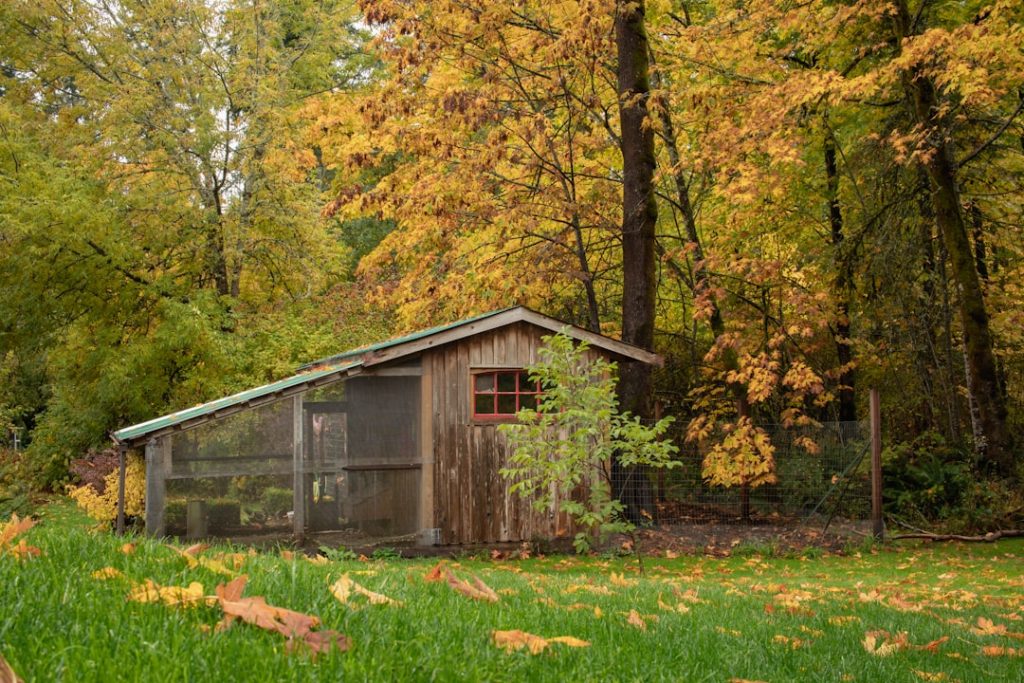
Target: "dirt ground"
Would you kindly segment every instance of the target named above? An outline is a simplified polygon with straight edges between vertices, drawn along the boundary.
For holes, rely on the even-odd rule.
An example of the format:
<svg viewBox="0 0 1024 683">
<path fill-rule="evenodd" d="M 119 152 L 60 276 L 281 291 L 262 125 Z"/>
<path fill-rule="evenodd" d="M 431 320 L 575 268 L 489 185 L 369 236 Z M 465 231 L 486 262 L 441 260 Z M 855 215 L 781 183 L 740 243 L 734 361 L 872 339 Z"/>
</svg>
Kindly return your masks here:
<svg viewBox="0 0 1024 683">
<path fill-rule="evenodd" d="M 814 546 L 833 553 L 861 543 L 870 536 L 870 523 L 833 519 L 827 531 L 823 533 L 826 520 L 822 517 L 798 520 L 772 519 L 768 518 L 749 521 L 698 521 L 662 524 L 655 528 L 637 531 L 637 538 L 643 552 L 650 555 L 678 554 L 728 556 L 738 547 L 751 547 L 770 550 L 775 554 L 798 553 Z"/>
</svg>

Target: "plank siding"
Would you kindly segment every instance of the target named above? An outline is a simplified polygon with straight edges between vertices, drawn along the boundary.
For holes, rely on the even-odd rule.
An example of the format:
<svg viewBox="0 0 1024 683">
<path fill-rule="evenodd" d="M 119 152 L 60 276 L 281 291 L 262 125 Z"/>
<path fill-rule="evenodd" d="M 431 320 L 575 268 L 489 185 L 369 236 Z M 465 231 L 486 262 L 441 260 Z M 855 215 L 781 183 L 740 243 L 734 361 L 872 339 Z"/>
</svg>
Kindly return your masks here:
<svg viewBox="0 0 1024 683">
<path fill-rule="evenodd" d="M 473 423 L 471 370 L 490 367 L 524 367 L 536 361 L 541 339 L 549 331 L 524 322 L 498 328 L 424 352 L 424 362 L 429 363 L 433 401 L 431 437 L 434 457 L 433 479 L 434 485 L 435 522 L 441 530 L 443 544 L 515 542 L 573 532 L 573 528 L 566 515 L 557 513 L 557 506 L 536 512 L 529 503 L 510 491 L 510 484 L 499 473 L 507 464 L 510 453 L 506 441 L 498 432 L 495 424 Z"/>
</svg>

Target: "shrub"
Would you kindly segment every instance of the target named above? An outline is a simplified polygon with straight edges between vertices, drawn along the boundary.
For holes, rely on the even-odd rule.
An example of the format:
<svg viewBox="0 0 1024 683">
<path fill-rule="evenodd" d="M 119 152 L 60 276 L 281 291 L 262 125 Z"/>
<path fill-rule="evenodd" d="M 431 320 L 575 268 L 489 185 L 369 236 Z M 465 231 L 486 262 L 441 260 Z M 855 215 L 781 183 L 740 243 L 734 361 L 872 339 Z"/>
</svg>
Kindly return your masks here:
<svg viewBox="0 0 1024 683">
<path fill-rule="evenodd" d="M 538 351 L 540 362 L 528 368 L 531 380 L 540 382 L 543 392 L 538 408 L 519 411 L 517 424 L 503 424 L 498 428 L 508 439 L 513 450 L 509 467 L 501 469 L 502 476 L 513 481 L 511 490 L 524 497 L 532 497 L 535 509 L 550 507 L 558 491 L 560 511 L 568 513 L 583 530 L 576 535 L 573 543 L 579 553 L 588 550 L 594 534 L 602 540 L 610 533 L 628 533 L 636 528 L 623 514 L 624 506 L 612 496 L 608 464 L 614 456 L 624 466 L 672 467 L 677 464 L 671 459 L 677 448 L 662 438 L 672 420 L 666 417 L 650 428 L 634 416 L 619 412 L 616 394 L 615 365 L 602 359 L 586 360 L 586 343 L 575 344 L 566 334 L 543 337 L 545 343 Z M 587 490 L 586 500 L 574 500 L 571 493 L 580 486 Z"/>
<path fill-rule="evenodd" d="M 106 452 L 92 453 L 85 458 L 73 461 L 71 470 L 86 483 L 69 489 L 69 495 L 85 512 L 98 521 L 105 522 L 114 522 L 117 517 L 118 485 L 118 460 L 116 452 L 109 448 Z M 141 517 L 145 511 L 144 499 L 145 493 L 145 467 L 143 459 L 138 456 L 128 455 L 126 465 L 125 492 L 125 516 Z"/>
<path fill-rule="evenodd" d="M 292 510 L 294 499 L 292 489 L 271 486 L 264 489 L 261 498 L 263 509 L 266 515 L 271 518 L 284 516 L 288 511 Z"/>
<path fill-rule="evenodd" d="M 234 527 L 240 526 L 241 522 L 241 508 L 240 503 L 236 500 L 224 498 L 220 498 L 207 501 L 207 518 L 209 532 L 222 531 Z"/>
</svg>

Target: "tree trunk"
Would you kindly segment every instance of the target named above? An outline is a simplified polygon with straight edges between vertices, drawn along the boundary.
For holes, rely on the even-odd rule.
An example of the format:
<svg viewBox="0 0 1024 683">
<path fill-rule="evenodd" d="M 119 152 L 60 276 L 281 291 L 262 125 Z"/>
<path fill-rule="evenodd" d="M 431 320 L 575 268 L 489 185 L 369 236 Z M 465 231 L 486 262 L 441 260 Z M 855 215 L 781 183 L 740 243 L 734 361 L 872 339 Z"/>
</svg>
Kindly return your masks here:
<svg viewBox="0 0 1024 683">
<path fill-rule="evenodd" d="M 615 31 L 617 50 L 617 74 L 623 167 L 622 244 L 623 278 L 622 309 L 622 340 L 642 348 L 653 349 L 656 287 L 655 233 L 657 211 L 653 179 L 656 162 L 654 150 L 654 131 L 648 119 L 649 74 L 648 45 L 644 26 L 645 8 L 642 0 L 638 2 L 620 2 L 616 4 Z M 622 409 L 644 418 L 652 417 L 651 367 L 643 363 L 627 362 L 620 367 L 619 399 Z M 631 521 L 640 522 L 644 512 L 654 514 L 653 490 L 645 471 L 625 472 L 617 462 L 613 462 L 613 480 L 618 482 L 616 493 L 626 507 Z"/>
<path fill-rule="evenodd" d="M 844 239 L 844 221 L 838 196 L 839 186 L 835 144 L 830 132 L 826 131 L 824 143 L 824 155 L 831 238 L 836 270 L 833 286 L 836 299 L 836 320 L 834 337 L 840 373 L 837 379 L 839 386 L 839 421 L 844 422 L 856 421 L 855 382 L 855 375 L 851 342 L 850 307 L 850 283 L 849 271 L 842 254 L 842 246 Z"/>
<path fill-rule="evenodd" d="M 938 96 L 932 78 L 920 73 L 908 73 L 904 78 L 904 89 L 911 104 L 916 123 L 928 132 L 929 152 L 921 162 L 931 184 L 931 198 L 937 227 L 949 256 L 953 280 L 957 288 L 970 392 L 982 438 L 976 440 L 975 447 L 980 463 L 998 473 L 1007 476 L 1012 473 L 1014 460 L 1006 428 L 1007 409 L 998 385 L 997 369 L 985 300 L 960 202 L 957 174 L 949 132 L 941 117 Z M 905 0 L 897 3 L 898 40 L 911 34 L 911 19 Z"/>
</svg>

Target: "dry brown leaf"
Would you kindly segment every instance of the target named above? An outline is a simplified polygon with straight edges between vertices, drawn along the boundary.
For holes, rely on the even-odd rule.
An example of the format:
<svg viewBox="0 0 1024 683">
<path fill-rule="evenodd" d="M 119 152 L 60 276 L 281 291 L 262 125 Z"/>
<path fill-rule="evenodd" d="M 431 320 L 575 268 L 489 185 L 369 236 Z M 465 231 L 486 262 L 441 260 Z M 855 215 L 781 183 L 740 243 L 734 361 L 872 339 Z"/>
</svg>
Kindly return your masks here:
<svg viewBox="0 0 1024 683">
<path fill-rule="evenodd" d="M 447 583 L 451 588 L 464 595 L 473 599 L 494 602 L 498 602 L 500 598 L 497 594 L 476 577 L 473 578 L 476 585 L 472 585 L 454 575 L 450 570 L 446 570 L 445 574 Z"/>
<path fill-rule="evenodd" d="M 128 542 L 121 545 L 119 549 L 121 553 L 128 555 L 132 554 L 136 551 L 137 545 L 131 542 Z"/>
<path fill-rule="evenodd" d="M 313 556 L 303 555 L 303 558 L 310 563 L 314 565 L 326 565 L 329 561 L 327 557 L 323 555 L 318 554 Z"/>
<path fill-rule="evenodd" d="M 401 606 L 402 603 L 382 594 L 367 589 L 350 578 L 348 574 L 345 574 L 332 584 L 330 589 L 333 595 L 343 604 L 356 608 L 356 605 L 350 605 L 350 600 L 354 594 L 362 595 L 368 599 L 369 604 L 375 605 L 386 604 Z"/>
<path fill-rule="evenodd" d="M 570 636 L 560 636 L 546 639 L 520 630 L 493 630 L 492 635 L 495 645 L 510 652 L 527 648 L 531 654 L 536 655 L 543 651 L 552 643 L 560 643 L 572 647 L 582 648 L 591 646 L 589 642 Z"/>
<path fill-rule="evenodd" d="M 20 679 L 6 660 L 0 654 L 0 683 L 22 683 L 22 679 Z"/>
<path fill-rule="evenodd" d="M 287 561 L 294 561 L 294 552 L 287 550 L 283 550 L 279 553 L 281 558 Z"/>
<path fill-rule="evenodd" d="M 941 672 L 936 672 L 936 673 L 913 669 L 912 672 L 920 679 L 928 681 L 946 681 L 950 680 L 948 674 Z"/>
<path fill-rule="evenodd" d="M 647 624 L 637 611 L 636 609 L 631 609 L 627 616 L 627 623 L 632 626 L 641 630 L 647 630 Z"/>
<path fill-rule="evenodd" d="M 196 556 L 201 552 L 209 547 L 209 545 L 205 543 L 197 543 L 190 546 L 182 551 L 185 554 Z"/>
<path fill-rule="evenodd" d="M 123 578 L 124 574 L 119 570 L 109 566 L 95 571 L 91 575 L 93 579 L 104 580 Z"/>
<path fill-rule="evenodd" d="M 424 580 L 427 582 L 439 582 L 445 579 L 445 575 L 444 573 L 446 562 L 442 559 L 429 571 L 424 576 Z"/>
<path fill-rule="evenodd" d="M 1024 657 L 1024 648 L 1017 648 L 998 646 L 984 646 L 982 649 L 982 654 L 988 656 Z"/>
<path fill-rule="evenodd" d="M 668 548 L 665 552 L 665 558 L 668 559 L 676 559 L 680 556 L 675 552 L 669 549 Z"/>
</svg>

